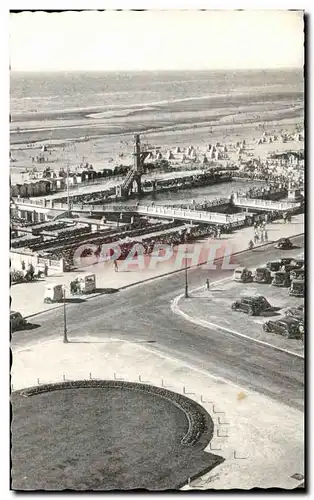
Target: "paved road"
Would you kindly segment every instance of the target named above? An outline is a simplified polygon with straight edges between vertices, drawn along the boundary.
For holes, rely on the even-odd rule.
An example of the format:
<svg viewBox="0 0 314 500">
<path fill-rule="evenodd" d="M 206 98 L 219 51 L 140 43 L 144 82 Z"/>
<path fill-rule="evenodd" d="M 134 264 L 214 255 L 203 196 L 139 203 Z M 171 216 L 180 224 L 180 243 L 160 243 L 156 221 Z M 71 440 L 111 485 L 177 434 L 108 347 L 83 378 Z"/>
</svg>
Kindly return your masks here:
<svg viewBox="0 0 314 500">
<path fill-rule="evenodd" d="M 172 313 L 170 303 L 173 298 L 184 291 L 184 274 L 180 272 L 165 278 L 155 280 L 146 284 L 135 286 L 115 294 L 101 296 L 79 304 L 67 305 L 68 330 L 70 339 L 83 336 L 97 336 L 105 338 L 112 337 L 137 341 L 153 340 L 149 347 L 181 360 L 189 364 L 233 382 L 244 388 L 256 391 L 295 408 L 303 410 L 304 382 L 304 360 L 229 334 L 206 328 L 197 326 Z M 63 309 L 59 308 L 33 317 L 33 322 L 39 328 L 13 333 L 12 344 L 13 348 L 19 348 L 58 336 L 62 339 L 63 325 Z M 253 267 L 283 255 L 298 256 L 304 247 L 304 237 L 293 238 L 296 248 L 288 252 L 279 251 L 270 246 L 243 253 L 236 257 L 238 265 Z M 189 284 L 191 288 L 205 283 L 207 276 L 213 282 L 231 275 L 232 271 L 220 270 L 210 271 L 199 268 L 189 270 Z"/>
</svg>

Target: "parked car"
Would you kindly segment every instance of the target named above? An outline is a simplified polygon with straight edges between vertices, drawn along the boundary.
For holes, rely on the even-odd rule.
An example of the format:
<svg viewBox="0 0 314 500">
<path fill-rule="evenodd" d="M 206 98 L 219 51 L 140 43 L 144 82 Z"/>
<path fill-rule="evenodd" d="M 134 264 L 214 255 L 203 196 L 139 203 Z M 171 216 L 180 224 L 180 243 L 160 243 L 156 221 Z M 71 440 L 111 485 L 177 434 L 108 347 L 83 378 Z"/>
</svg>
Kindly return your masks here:
<svg viewBox="0 0 314 500">
<path fill-rule="evenodd" d="M 291 282 L 291 286 L 289 291 L 289 295 L 297 297 L 304 297 L 304 288 L 305 290 L 304 280 L 300 280 L 296 279 L 298 280 L 294 280 Z"/>
<path fill-rule="evenodd" d="M 300 280 L 304 280 L 305 276 L 305 270 L 301 268 L 295 268 L 297 269 L 293 269 L 290 273 L 290 279 L 292 280 L 296 280 L 296 279 Z"/>
<path fill-rule="evenodd" d="M 277 260 L 278 261 L 273 261 L 267 262 L 266 266 L 269 271 L 270 271 L 271 275 L 272 278 L 276 272 L 280 271 L 281 267 L 281 262 Z"/>
<path fill-rule="evenodd" d="M 302 269 L 304 270 L 305 268 L 305 264 L 304 259 L 293 259 L 291 263 L 292 264 L 297 268 Z"/>
<path fill-rule="evenodd" d="M 254 274 L 253 281 L 259 283 L 263 283 L 270 284 L 272 280 L 271 274 L 267 267 L 262 267 L 256 269 Z"/>
<path fill-rule="evenodd" d="M 281 238 L 275 243 L 274 247 L 277 249 L 281 249 L 283 250 L 290 249 L 294 246 L 289 238 Z"/>
<path fill-rule="evenodd" d="M 296 269 L 298 269 L 292 264 L 286 264 L 281 267 L 281 271 L 288 273 L 290 277 L 290 273 Z"/>
<path fill-rule="evenodd" d="M 289 317 L 277 320 L 272 320 L 266 321 L 263 325 L 263 329 L 265 332 L 269 332 L 277 334 L 287 338 L 294 339 L 302 339 L 304 332 L 304 328 L 300 322 L 296 319 Z"/>
<path fill-rule="evenodd" d="M 249 269 L 242 267 L 236 268 L 233 274 L 233 280 L 235 281 L 245 283 L 254 281 L 253 280 L 253 275 L 252 271 L 248 270 Z"/>
<path fill-rule="evenodd" d="M 293 263 L 294 259 L 291 257 L 285 257 L 283 258 L 278 259 L 279 263 L 280 262 L 281 267 L 284 266 L 291 265 Z"/>
<path fill-rule="evenodd" d="M 252 296 L 250 297 L 244 297 L 232 303 L 231 308 L 235 311 L 241 311 L 246 313 L 252 316 L 254 315 L 256 316 L 267 310 L 271 309 L 271 306 L 264 296 Z"/>
<path fill-rule="evenodd" d="M 15 311 L 11 311 L 10 314 L 10 327 L 11 331 L 19 330 L 24 328 L 27 322 L 22 316 L 21 313 Z"/>
<path fill-rule="evenodd" d="M 304 305 L 300 305 L 300 306 L 287 309 L 286 313 L 285 311 L 286 316 L 291 317 L 300 321 L 304 321 Z"/>
<path fill-rule="evenodd" d="M 45 288 L 44 299 L 44 303 L 52 303 L 59 302 L 63 301 L 64 297 L 64 292 L 63 285 L 61 284 L 47 284 Z"/>
<path fill-rule="evenodd" d="M 290 274 L 289 272 L 279 271 L 275 273 L 271 283 L 273 286 L 284 287 L 289 287 L 291 282 L 290 278 Z"/>
</svg>

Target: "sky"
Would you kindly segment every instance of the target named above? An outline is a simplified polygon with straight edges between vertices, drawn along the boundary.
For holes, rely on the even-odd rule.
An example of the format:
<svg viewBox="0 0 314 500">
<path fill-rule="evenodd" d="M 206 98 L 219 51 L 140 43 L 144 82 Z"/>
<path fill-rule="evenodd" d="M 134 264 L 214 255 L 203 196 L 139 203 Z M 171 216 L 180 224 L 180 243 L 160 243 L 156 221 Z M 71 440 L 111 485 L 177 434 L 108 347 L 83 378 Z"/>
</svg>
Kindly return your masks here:
<svg viewBox="0 0 314 500">
<path fill-rule="evenodd" d="M 123 10 L 125 11 L 95 11 L 52 13 L 36 12 L 10 13 L 10 61 L 12 70 L 27 71 L 58 71 L 89 70 L 93 71 L 150 70 L 184 70 L 286 68 L 303 66 L 303 13 L 299 11 L 278 10 L 212 11 L 150 11 L 140 12 Z"/>
</svg>

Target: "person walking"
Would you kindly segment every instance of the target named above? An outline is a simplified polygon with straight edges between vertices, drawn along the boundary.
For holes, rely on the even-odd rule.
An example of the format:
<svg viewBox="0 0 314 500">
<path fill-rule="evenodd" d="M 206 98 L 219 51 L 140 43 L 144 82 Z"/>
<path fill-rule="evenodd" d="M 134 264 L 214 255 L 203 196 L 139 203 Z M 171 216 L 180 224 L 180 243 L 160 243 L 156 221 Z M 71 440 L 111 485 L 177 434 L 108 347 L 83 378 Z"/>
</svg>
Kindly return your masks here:
<svg viewBox="0 0 314 500">
<path fill-rule="evenodd" d="M 260 236 L 261 243 L 264 243 L 264 232 L 262 228 L 261 233 L 261 238 Z"/>
<path fill-rule="evenodd" d="M 264 236 L 265 242 L 268 242 L 268 233 L 266 229 L 265 228 Z"/>
<path fill-rule="evenodd" d="M 209 290 L 209 280 L 207 277 L 205 287 L 208 292 Z"/>
<path fill-rule="evenodd" d="M 114 260 L 114 271 L 117 272 L 119 271 L 118 264 L 116 260 Z"/>
</svg>

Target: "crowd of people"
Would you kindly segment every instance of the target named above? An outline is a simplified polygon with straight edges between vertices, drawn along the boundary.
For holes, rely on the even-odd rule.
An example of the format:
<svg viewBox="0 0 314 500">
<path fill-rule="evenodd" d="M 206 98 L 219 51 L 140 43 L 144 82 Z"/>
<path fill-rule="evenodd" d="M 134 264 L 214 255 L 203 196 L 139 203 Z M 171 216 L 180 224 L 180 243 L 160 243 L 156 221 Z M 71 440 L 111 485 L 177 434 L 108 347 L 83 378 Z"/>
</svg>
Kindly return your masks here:
<svg viewBox="0 0 314 500">
<path fill-rule="evenodd" d="M 153 250 L 156 244 L 168 245 L 173 248 L 178 245 L 190 242 L 198 238 L 202 238 L 206 237 L 213 238 L 220 238 L 222 234 L 232 232 L 232 227 L 226 225 L 218 227 L 211 225 L 201 226 L 197 225 L 188 227 L 184 229 L 176 229 L 177 222 L 162 224 L 163 228 L 168 231 L 157 235 L 153 234 L 141 240 L 137 240 L 137 236 L 147 233 L 147 228 L 141 229 L 137 231 L 127 231 L 122 233 L 105 236 L 96 235 L 91 239 L 84 241 L 84 247 L 80 256 L 85 257 L 95 254 L 95 263 L 101 252 L 101 245 L 119 242 L 121 253 L 120 260 L 125 259 L 134 245 L 141 244 L 144 250 L 144 254 L 149 255 Z M 66 270 L 72 269 L 74 264 L 73 259 L 78 246 L 78 242 L 53 250 L 49 254 L 50 259 L 58 260 L 62 257 L 65 263 Z M 154 228 L 155 231 L 163 229 L 159 226 Z M 97 249 L 93 250 L 96 244 Z M 173 231 L 169 231 L 172 227 Z M 90 244 L 90 248 L 86 247 Z"/>
<path fill-rule="evenodd" d="M 268 184 L 249 188 L 243 195 L 247 198 L 256 199 L 271 199 L 272 195 L 280 194 L 281 197 L 285 197 L 288 193 L 287 188 L 287 183 L 283 182 L 281 183 L 276 182 Z"/>
<path fill-rule="evenodd" d="M 189 204 L 184 204 L 164 205 L 171 208 L 178 208 L 184 210 L 206 211 L 213 208 L 214 207 L 229 203 L 229 198 L 213 198 L 215 199 L 208 200 L 204 200 L 203 203 L 197 203 L 193 202 Z"/>
</svg>

